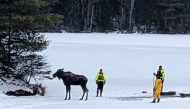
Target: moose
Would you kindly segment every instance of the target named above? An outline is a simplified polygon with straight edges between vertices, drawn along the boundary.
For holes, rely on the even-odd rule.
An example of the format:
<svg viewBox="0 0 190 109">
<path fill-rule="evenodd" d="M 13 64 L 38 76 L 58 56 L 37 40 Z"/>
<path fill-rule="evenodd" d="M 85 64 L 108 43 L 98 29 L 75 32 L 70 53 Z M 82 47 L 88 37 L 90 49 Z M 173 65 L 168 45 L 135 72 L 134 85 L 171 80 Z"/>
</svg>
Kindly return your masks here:
<svg viewBox="0 0 190 109">
<path fill-rule="evenodd" d="M 88 99 L 88 91 L 89 91 L 86 86 L 86 85 L 88 81 L 88 79 L 83 75 L 81 75 L 75 74 L 69 71 L 64 71 L 64 67 L 63 69 L 59 69 L 53 74 L 53 78 L 52 79 L 57 77 L 58 79 L 62 79 L 64 84 L 66 87 L 66 95 L 64 100 L 67 100 L 67 95 L 69 92 L 69 96 L 68 100 L 69 100 L 71 99 L 70 94 L 71 89 L 71 85 L 80 85 L 83 91 L 83 94 L 80 100 L 82 100 L 86 92 L 86 97 L 85 101 L 86 100 Z"/>
</svg>

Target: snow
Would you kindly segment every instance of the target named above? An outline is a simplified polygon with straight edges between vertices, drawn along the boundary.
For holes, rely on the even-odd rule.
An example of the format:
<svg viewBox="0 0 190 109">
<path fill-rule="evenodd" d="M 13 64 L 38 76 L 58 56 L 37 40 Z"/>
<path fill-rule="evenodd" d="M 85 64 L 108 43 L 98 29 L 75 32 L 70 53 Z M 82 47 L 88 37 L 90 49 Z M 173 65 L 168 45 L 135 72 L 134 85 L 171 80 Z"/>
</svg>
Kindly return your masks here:
<svg viewBox="0 0 190 109">
<path fill-rule="evenodd" d="M 60 109 L 66 108 L 75 109 L 106 109 L 104 108 L 115 109 L 131 108 L 134 109 L 161 109 L 159 108 L 186 109 L 189 105 L 190 98 L 171 97 L 173 98 L 162 97 L 160 103 L 153 104 L 149 102 L 152 101 L 153 77 L 153 73 L 157 70 L 159 65 L 162 65 L 165 71 L 166 75 L 164 86 L 164 91 L 175 91 L 178 93 L 190 93 L 190 87 L 189 73 L 190 69 L 189 65 L 190 59 L 189 57 L 190 53 L 190 35 L 174 35 L 152 34 L 120 34 L 112 33 L 108 34 L 98 33 L 48 33 L 44 33 L 49 41 L 51 39 L 51 43 L 47 50 L 43 51 L 42 54 L 48 55 L 47 59 L 51 65 L 52 75 L 58 68 L 63 68 L 67 71 L 72 71 L 73 73 L 85 75 L 89 80 L 87 84 L 89 91 L 89 99 L 86 101 L 77 100 L 82 96 L 82 90 L 80 86 L 71 86 L 71 100 L 64 100 L 65 94 L 65 87 L 62 81 L 57 79 L 50 80 L 44 79 L 41 83 L 46 86 L 46 95 L 42 96 L 36 95 L 37 96 L 23 97 L 5 96 L 1 91 L 5 88 L 0 85 L 0 109 L 53 109 L 51 108 Z M 103 97 L 95 97 L 96 91 L 95 76 L 101 67 L 107 76 L 107 82 L 104 88 Z M 142 91 L 148 91 L 145 95 Z M 128 98 L 132 96 L 132 100 Z M 143 98 L 135 98 L 137 97 L 145 97 Z"/>
</svg>

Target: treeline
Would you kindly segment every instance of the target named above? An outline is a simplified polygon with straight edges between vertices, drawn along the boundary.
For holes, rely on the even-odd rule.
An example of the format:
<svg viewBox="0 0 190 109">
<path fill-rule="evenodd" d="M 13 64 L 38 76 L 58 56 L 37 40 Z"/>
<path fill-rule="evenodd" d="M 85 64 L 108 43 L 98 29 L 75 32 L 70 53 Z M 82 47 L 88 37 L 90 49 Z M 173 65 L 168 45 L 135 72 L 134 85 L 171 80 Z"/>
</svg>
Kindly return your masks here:
<svg viewBox="0 0 190 109">
<path fill-rule="evenodd" d="M 38 11 L 49 13 L 46 19 L 42 19 L 39 15 L 38 18 L 43 20 L 43 24 L 39 24 L 38 31 L 41 32 L 58 32 L 62 31 L 71 32 L 100 32 L 119 31 L 134 32 L 161 33 L 188 33 L 190 30 L 189 26 L 190 20 L 190 0 L 46 0 L 50 2 L 48 6 L 42 8 Z M 52 23 L 48 18 L 56 19 L 57 16 L 54 16 L 54 14 L 63 16 L 65 17 L 61 19 L 62 23 Z M 31 10 L 31 12 L 27 11 L 24 14 L 30 13 L 39 8 L 34 7 L 27 7 L 27 5 L 19 8 L 18 11 L 24 9 Z M 36 25 L 37 21 L 33 20 L 29 17 L 25 17 L 25 22 L 30 22 L 30 25 Z M 12 20 L 18 22 L 19 18 L 16 16 L 11 16 L 16 18 Z M 17 1 L 27 2 L 27 0 L 14 0 Z M 14 1 L 12 0 L 0 0 L 3 1 Z M 31 2 L 37 0 L 30 0 Z M 20 27 L 24 25 L 19 24 Z M 11 5 L 17 5 L 16 3 Z M 4 16 L 2 13 L 0 16 Z M 13 11 L 12 9 L 8 11 Z M 47 24 L 51 23 L 51 25 Z"/>
<path fill-rule="evenodd" d="M 54 27 L 58 30 L 64 30 L 68 32 L 99 32 L 114 31 L 118 30 L 122 31 L 133 32 L 139 31 L 143 32 L 166 33 L 188 33 L 190 30 L 189 26 L 190 10 L 190 0 L 58 0 L 55 4 L 51 6 L 53 13 L 60 14 L 64 16 L 63 23 L 58 27 Z"/>
</svg>

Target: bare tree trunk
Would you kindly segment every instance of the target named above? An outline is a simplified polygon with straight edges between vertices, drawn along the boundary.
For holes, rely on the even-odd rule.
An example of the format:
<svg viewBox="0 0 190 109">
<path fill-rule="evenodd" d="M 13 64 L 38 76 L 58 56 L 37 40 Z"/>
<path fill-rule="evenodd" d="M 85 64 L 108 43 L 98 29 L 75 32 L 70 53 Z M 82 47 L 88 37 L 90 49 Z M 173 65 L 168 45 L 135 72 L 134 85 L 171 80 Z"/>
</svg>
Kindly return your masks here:
<svg viewBox="0 0 190 109">
<path fill-rule="evenodd" d="M 87 27 L 87 19 L 85 17 L 84 22 L 85 24 L 84 29 L 86 33 Z"/>
<path fill-rule="evenodd" d="M 131 5 L 130 14 L 129 27 L 129 32 L 131 33 L 132 32 L 131 28 L 132 22 L 132 17 L 133 11 L 135 0 L 131 0 Z"/>
<path fill-rule="evenodd" d="M 89 31 L 89 26 L 90 16 L 91 8 L 91 4 L 90 0 L 88 0 L 87 13 L 86 23 L 86 27 L 87 27 L 85 31 Z"/>
<path fill-rule="evenodd" d="M 91 19 L 89 31 L 90 30 L 91 32 L 92 28 L 93 18 L 94 12 L 93 14 L 94 10 L 94 6 L 92 6 L 92 10 Z"/>
<path fill-rule="evenodd" d="M 9 77 L 10 71 L 11 57 L 11 27 L 9 27 L 8 30 L 8 60 L 9 64 L 6 69 L 7 73 L 6 71 L 7 74 L 7 77 Z"/>
<path fill-rule="evenodd" d="M 128 8 L 127 7 L 127 2 L 129 1 L 125 0 L 120 0 L 120 14 L 121 12 L 118 24 L 118 28 L 123 31 L 123 29 L 126 29 L 124 28 L 126 25 L 126 19 L 127 21 L 126 17 L 126 13 Z"/>
<path fill-rule="evenodd" d="M 99 0 L 88 0 L 87 11 L 86 23 L 86 27 L 87 27 L 85 31 L 91 32 L 91 27 L 92 21 L 91 23 L 92 20 L 91 19 L 93 15 L 90 14 L 94 14 L 92 12 L 93 8 L 92 10 L 92 5 L 97 2 L 99 2 Z"/>
<path fill-rule="evenodd" d="M 85 25 L 83 29 L 86 30 L 86 19 L 84 15 L 86 14 L 84 14 L 86 10 L 85 5 L 86 0 L 81 0 L 82 9 L 81 10 L 82 19 L 84 20 L 84 25 Z"/>
</svg>

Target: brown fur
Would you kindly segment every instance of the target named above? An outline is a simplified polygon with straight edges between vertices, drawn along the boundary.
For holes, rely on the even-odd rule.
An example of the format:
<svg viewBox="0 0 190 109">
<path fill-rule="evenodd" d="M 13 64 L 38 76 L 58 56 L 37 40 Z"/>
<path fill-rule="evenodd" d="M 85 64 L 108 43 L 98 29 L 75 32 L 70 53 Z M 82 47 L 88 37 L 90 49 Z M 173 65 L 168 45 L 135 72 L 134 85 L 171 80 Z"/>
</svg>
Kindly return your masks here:
<svg viewBox="0 0 190 109">
<path fill-rule="evenodd" d="M 57 72 L 56 71 L 53 75 L 53 78 L 57 77 L 58 79 L 62 79 L 64 84 L 66 87 L 66 93 L 65 100 L 67 99 L 67 95 L 69 92 L 69 96 L 68 100 L 70 100 L 71 97 L 70 96 L 71 87 L 69 86 L 74 85 L 80 85 L 82 87 L 83 93 L 82 98 L 79 100 L 82 100 L 84 96 L 85 92 L 86 94 L 86 101 L 88 98 L 88 90 L 86 86 L 86 85 L 88 81 L 88 79 L 83 75 L 78 75 L 68 71 L 66 72 L 62 70 L 64 69 L 58 69 Z"/>
</svg>

